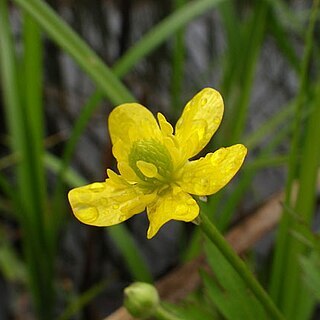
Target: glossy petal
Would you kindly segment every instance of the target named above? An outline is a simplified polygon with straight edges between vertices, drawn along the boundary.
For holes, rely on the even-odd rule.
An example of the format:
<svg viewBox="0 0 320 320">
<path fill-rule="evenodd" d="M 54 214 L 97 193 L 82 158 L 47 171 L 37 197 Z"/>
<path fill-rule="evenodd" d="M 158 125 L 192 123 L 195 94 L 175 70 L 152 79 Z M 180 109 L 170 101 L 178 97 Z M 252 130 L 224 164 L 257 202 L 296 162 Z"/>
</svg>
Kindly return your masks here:
<svg viewBox="0 0 320 320">
<path fill-rule="evenodd" d="M 240 144 L 239 144 L 226 148 L 222 148 L 213 153 L 209 153 L 205 157 L 195 161 L 188 162 L 184 167 L 178 182 L 182 189 L 188 193 L 201 196 L 208 195 L 215 193 L 227 184 L 239 170 L 247 153 L 246 147 Z"/>
<path fill-rule="evenodd" d="M 113 109 L 109 116 L 108 123 L 111 140 L 113 144 L 117 143 L 120 140 L 124 142 L 128 142 L 128 138 L 136 138 L 143 139 L 158 138 L 160 133 L 160 129 L 156 120 L 152 113 L 148 109 L 141 105 L 137 103 L 126 103 L 128 104 L 123 104 Z"/>
<path fill-rule="evenodd" d="M 123 104 L 117 107 L 110 113 L 108 121 L 109 132 L 113 146 L 113 154 L 119 162 L 128 161 L 128 153 L 129 153 L 133 142 L 139 140 L 148 140 L 152 139 L 161 140 L 161 136 L 160 129 L 156 120 L 152 113 L 148 109 L 141 105 L 136 103 L 130 103 L 126 104 Z"/>
<path fill-rule="evenodd" d="M 196 155 L 205 147 L 221 123 L 224 107 L 222 98 L 219 92 L 211 88 L 205 88 L 192 98 L 187 104 L 182 114 L 175 127 L 175 135 L 184 154 L 186 159 L 188 159 Z"/>
<path fill-rule="evenodd" d="M 101 226 L 109 226 L 117 224 L 129 218 L 138 213 L 142 212 L 149 203 L 154 200 L 155 196 L 154 194 L 143 194 L 141 190 L 134 185 L 130 185 L 114 173 L 111 178 L 108 179 L 104 182 L 98 182 L 77 188 L 71 190 L 68 195 L 69 201 L 76 217 L 82 222 L 90 225 Z"/>
<path fill-rule="evenodd" d="M 177 220 L 184 221 L 188 222 L 194 220 L 198 216 L 199 212 L 199 207 L 195 200 L 188 194 L 182 191 L 180 187 L 176 186 L 174 187 L 170 187 L 163 191 L 159 194 L 156 201 L 147 206 L 147 212 L 150 223 L 147 235 L 148 239 L 152 238 L 164 224 L 170 220 Z"/>
</svg>

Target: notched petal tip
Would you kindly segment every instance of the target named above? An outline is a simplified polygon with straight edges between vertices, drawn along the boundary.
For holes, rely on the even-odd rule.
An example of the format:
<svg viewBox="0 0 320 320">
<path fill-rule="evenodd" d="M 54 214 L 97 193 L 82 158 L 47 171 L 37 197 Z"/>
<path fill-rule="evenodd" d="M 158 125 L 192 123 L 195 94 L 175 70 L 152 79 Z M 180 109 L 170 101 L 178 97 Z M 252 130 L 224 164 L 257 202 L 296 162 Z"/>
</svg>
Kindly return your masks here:
<svg viewBox="0 0 320 320">
<path fill-rule="evenodd" d="M 147 206 L 147 213 L 150 224 L 147 233 L 147 238 L 150 239 L 155 236 L 162 226 L 170 220 L 174 220 L 188 222 L 193 221 L 199 214 L 199 207 L 197 203 L 192 196 L 183 191 L 180 187 L 176 186 L 168 188 L 160 197 L 159 194 L 156 201 Z"/>
</svg>

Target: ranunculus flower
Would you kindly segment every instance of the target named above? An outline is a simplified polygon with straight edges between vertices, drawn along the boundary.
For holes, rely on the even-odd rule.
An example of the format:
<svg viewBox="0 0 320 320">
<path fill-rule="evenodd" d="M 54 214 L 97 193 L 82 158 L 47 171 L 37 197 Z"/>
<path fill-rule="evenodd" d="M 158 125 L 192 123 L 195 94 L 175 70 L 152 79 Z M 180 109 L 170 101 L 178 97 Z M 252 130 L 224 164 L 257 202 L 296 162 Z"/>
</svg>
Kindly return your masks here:
<svg viewBox="0 0 320 320">
<path fill-rule="evenodd" d="M 170 220 L 193 221 L 199 214 L 199 207 L 192 195 L 203 196 L 214 194 L 227 184 L 237 172 L 241 166 L 247 153 L 246 147 L 241 144 L 237 144 L 230 147 L 220 149 L 197 160 L 188 160 L 200 152 L 208 143 L 220 124 L 222 119 L 224 108 L 222 97 L 217 91 L 211 88 L 205 88 L 190 100 L 185 107 L 183 112 L 174 129 L 162 114 L 158 112 L 157 121 L 149 110 L 140 104 L 134 103 L 123 104 L 115 108 L 109 116 L 108 123 L 111 140 L 113 144 L 113 153 L 118 163 L 119 175 L 109 169 L 107 170 L 108 178 L 103 182 L 98 182 L 73 189 L 69 193 L 69 200 L 75 216 L 84 223 L 97 226 L 111 226 L 124 221 L 146 209 L 150 224 L 147 234 L 147 238 L 152 238 L 164 224 Z"/>
</svg>

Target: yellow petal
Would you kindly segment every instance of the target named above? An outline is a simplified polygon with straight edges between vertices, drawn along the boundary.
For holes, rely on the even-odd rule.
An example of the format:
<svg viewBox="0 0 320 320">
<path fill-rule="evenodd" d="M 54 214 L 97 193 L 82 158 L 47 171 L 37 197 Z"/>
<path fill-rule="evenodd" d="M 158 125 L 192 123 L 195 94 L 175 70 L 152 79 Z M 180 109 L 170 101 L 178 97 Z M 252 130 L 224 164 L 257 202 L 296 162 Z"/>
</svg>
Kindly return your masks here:
<svg viewBox="0 0 320 320">
<path fill-rule="evenodd" d="M 175 220 L 185 221 L 188 222 L 194 220 L 198 216 L 199 212 L 199 207 L 195 200 L 188 194 L 181 190 L 181 188 L 177 186 L 168 188 L 158 195 L 157 200 L 153 202 L 147 206 L 147 213 L 150 224 L 147 234 L 148 239 L 152 238 L 165 223 L 172 219 Z"/>
<path fill-rule="evenodd" d="M 182 114 L 175 127 L 175 135 L 186 158 L 188 159 L 199 153 L 207 144 L 220 125 L 223 116 L 224 106 L 222 98 L 219 92 L 211 88 L 205 88 L 193 97 L 186 105 Z"/>
<path fill-rule="evenodd" d="M 182 174 L 177 182 L 185 192 L 200 196 L 209 195 L 217 192 L 230 181 L 240 168 L 247 153 L 246 147 L 240 144 L 239 144 L 226 148 L 221 148 L 215 152 L 207 154 L 205 157 L 195 161 L 188 162 L 183 169 Z"/>
<path fill-rule="evenodd" d="M 136 103 L 130 103 L 126 104 L 123 104 L 115 108 L 110 114 L 108 120 L 108 124 L 111 140 L 114 146 L 113 151 L 117 160 L 123 160 L 127 158 L 127 154 L 130 150 L 131 143 L 137 140 L 150 139 L 160 139 L 161 135 L 159 126 L 154 116 L 148 109 L 141 105 Z"/>
<path fill-rule="evenodd" d="M 69 201 L 75 216 L 82 222 L 90 225 L 101 226 L 109 226 L 117 224 L 129 218 L 135 214 L 142 212 L 149 203 L 153 200 L 155 196 L 151 194 L 145 194 L 136 186 L 125 182 L 125 180 L 115 174 L 109 171 L 109 173 L 112 178 L 108 179 L 104 182 L 99 182 L 73 189 L 68 194 Z"/>
</svg>

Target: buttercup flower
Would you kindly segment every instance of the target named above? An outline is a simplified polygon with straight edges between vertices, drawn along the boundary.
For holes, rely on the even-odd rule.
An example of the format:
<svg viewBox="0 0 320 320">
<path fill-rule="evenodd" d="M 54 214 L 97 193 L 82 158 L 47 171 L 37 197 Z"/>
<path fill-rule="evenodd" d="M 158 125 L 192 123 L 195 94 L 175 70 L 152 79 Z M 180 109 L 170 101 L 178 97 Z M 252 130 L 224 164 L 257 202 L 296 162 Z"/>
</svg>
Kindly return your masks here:
<svg viewBox="0 0 320 320">
<path fill-rule="evenodd" d="M 147 238 L 152 238 L 164 224 L 170 220 L 192 221 L 199 215 L 199 206 L 191 195 L 202 196 L 214 194 L 227 184 L 237 172 L 241 166 L 247 153 L 246 147 L 240 144 L 225 148 L 221 148 L 197 160 L 188 160 L 200 152 L 207 144 L 219 126 L 222 119 L 224 108 L 222 97 L 217 91 L 211 88 L 206 88 L 201 91 L 188 102 L 174 129 L 162 114 L 158 112 L 157 121 L 151 112 L 140 104 L 134 103 L 123 104 L 115 108 L 111 113 L 108 120 L 109 131 L 113 147 L 113 153 L 118 163 L 119 175 L 108 168 L 107 172 L 108 178 L 103 182 L 98 182 L 70 190 L 68 195 L 71 206 L 76 217 L 84 223 L 97 226 L 109 226 L 117 224 L 147 209 L 147 214 L 150 224 L 147 234 Z"/>
</svg>

